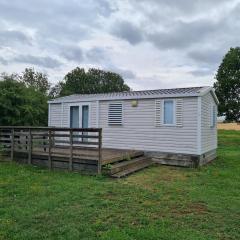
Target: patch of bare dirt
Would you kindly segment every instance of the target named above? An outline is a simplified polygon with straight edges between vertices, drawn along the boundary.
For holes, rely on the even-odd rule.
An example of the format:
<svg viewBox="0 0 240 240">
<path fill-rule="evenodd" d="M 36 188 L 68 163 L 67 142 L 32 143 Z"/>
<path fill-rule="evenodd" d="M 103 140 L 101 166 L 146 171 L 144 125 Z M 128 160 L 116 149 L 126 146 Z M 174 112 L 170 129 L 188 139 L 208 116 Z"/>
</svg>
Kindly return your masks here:
<svg viewBox="0 0 240 240">
<path fill-rule="evenodd" d="M 192 203 L 185 208 L 179 208 L 177 207 L 172 210 L 171 213 L 172 214 L 175 216 L 181 216 L 191 214 L 201 215 L 206 214 L 210 212 L 206 204 L 199 202 L 195 203 Z"/>
</svg>

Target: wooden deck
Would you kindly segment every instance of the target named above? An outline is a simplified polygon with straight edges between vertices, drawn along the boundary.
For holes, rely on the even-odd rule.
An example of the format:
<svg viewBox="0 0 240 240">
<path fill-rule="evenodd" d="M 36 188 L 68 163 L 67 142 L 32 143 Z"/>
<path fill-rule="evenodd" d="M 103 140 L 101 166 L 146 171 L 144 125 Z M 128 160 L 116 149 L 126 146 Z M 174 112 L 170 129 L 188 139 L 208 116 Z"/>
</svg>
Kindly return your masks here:
<svg viewBox="0 0 240 240">
<path fill-rule="evenodd" d="M 130 159 L 138 156 L 143 154 L 143 152 L 142 151 L 132 150 L 112 149 L 106 148 L 102 148 L 101 152 L 102 154 L 101 164 L 102 166 L 113 163 L 118 162 L 125 159 Z M 95 151 L 93 150 L 95 149 L 83 148 L 80 147 L 75 149 L 74 148 L 73 157 L 76 161 L 86 160 L 91 161 L 95 161 L 99 152 Z M 65 157 L 69 156 L 69 153 L 70 149 L 68 146 L 62 147 L 64 146 L 55 146 L 52 150 L 52 156 L 59 157 Z M 39 154 L 49 155 L 47 153 L 39 152 Z"/>
<path fill-rule="evenodd" d="M 89 150 L 79 149 L 74 152 L 72 159 L 72 170 L 75 171 L 87 172 L 88 173 L 93 174 L 97 172 L 98 161 L 94 155 L 90 156 Z M 142 156 L 143 152 L 139 151 L 129 150 L 107 149 L 102 149 L 102 162 L 101 168 L 104 168 L 105 165 L 117 163 L 126 160 L 134 159 L 135 157 Z M 69 149 L 67 148 L 62 149 L 59 147 L 51 149 L 53 150 L 51 155 L 52 161 L 52 169 L 68 169 L 70 159 L 69 158 Z M 43 167 L 48 167 L 49 165 L 48 152 L 38 151 L 32 151 L 32 159 L 31 164 Z M 14 159 L 16 162 L 28 164 L 28 150 L 14 150 Z"/>
<path fill-rule="evenodd" d="M 0 127 L 0 144 L 6 157 L 19 162 L 49 167 L 49 169 L 56 168 L 68 169 L 71 171 L 89 171 L 93 173 L 99 173 L 100 175 L 103 166 L 120 162 L 124 160 L 130 160 L 143 155 L 143 151 L 128 150 L 112 149 L 102 148 L 102 129 L 83 129 L 61 128 L 17 127 Z"/>
<path fill-rule="evenodd" d="M 129 150 L 113 149 L 102 148 L 102 158 L 101 165 L 103 166 L 109 164 L 115 163 L 124 160 L 129 160 L 136 157 L 143 155 L 142 151 L 133 150 Z M 94 164 L 97 160 L 97 152 L 92 150 L 85 149 L 78 148 L 80 149 L 75 149 L 73 155 L 73 162 L 84 163 Z M 57 146 L 52 148 L 51 157 L 59 161 L 69 162 L 69 156 L 70 148 L 68 147 Z M 33 149 L 32 154 L 32 158 L 37 159 L 35 158 L 42 159 L 47 159 L 49 154 L 48 155 L 48 151 L 43 151 L 40 149 Z M 15 149 L 14 152 L 16 156 L 23 156 L 25 155 L 27 159 L 28 151 L 27 149 Z"/>
</svg>

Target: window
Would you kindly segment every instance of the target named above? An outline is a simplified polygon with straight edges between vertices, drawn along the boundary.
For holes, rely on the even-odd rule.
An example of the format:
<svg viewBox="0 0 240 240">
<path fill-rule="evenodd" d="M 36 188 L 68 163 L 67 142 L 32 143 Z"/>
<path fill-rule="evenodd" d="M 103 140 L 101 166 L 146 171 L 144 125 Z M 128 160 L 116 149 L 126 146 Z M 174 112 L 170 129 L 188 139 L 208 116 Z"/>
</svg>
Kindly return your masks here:
<svg viewBox="0 0 240 240">
<path fill-rule="evenodd" d="M 174 106 L 174 100 L 164 100 L 163 115 L 163 121 L 164 119 L 163 123 L 165 124 L 169 124 L 170 125 L 174 124 L 174 113 L 175 115 Z"/>
<path fill-rule="evenodd" d="M 123 110 L 122 103 L 111 103 L 110 105 L 109 103 L 108 110 L 108 124 L 111 125 L 122 125 L 122 120 Z"/>
<path fill-rule="evenodd" d="M 216 125 L 217 114 L 217 110 L 215 105 L 212 105 L 212 109 L 211 112 L 212 110 L 211 115 L 211 127 L 215 127 Z"/>
<path fill-rule="evenodd" d="M 79 128 L 79 106 L 70 106 L 70 128 Z"/>
<path fill-rule="evenodd" d="M 88 128 L 89 126 L 89 106 L 87 105 L 83 105 L 82 108 L 82 128 Z"/>
</svg>

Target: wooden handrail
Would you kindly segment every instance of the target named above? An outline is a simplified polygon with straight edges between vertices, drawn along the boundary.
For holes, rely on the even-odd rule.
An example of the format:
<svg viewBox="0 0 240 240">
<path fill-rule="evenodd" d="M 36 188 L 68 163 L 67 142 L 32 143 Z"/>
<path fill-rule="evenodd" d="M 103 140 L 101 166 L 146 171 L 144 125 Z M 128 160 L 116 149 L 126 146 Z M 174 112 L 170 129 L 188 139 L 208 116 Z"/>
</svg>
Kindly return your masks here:
<svg viewBox="0 0 240 240">
<path fill-rule="evenodd" d="M 24 126 L 0 126 L 0 129 L 9 129 L 9 130 L 13 129 L 26 130 L 31 129 L 36 130 L 34 129 L 39 130 L 44 130 L 61 131 L 66 131 L 70 130 L 70 129 L 74 131 L 87 132 L 100 132 L 101 130 L 101 128 L 75 128 L 59 127 L 34 127 L 30 126 L 32 127 Z"/>
<path fill-rule="evenodd" d="M 10 150 L 10 156 L 12 160 L 19 157 L 18 152 L 26 153 L 27 162 L 31 164 L 34 162 L 32 158 L 34 154 L 36 159 L 36 154 L 43 154 L 39 156 L 39 162 L 46 155 L 48 159 L 48 166 L 51 170 L 57 160 L 56 157 L 62 156 L 63 151 L 65 151 L 65 156 L 68 157 L 68 169 L 72 171 L 76 163 L 74 162 L 76 158 L 82 159 L 84 160 L 88 153 L 91 160 L 92 156 L 91 152 L 95 151 L 97 159 L 96 172 L 100 175 L 102 166 L 102 128 L 80 128 L 40 127 L 0 126 L 0 145 L 2 142 L 5 144 L 6 150 Z M 67 147 L 70 151 L 63 150 Z"/>
</svg>

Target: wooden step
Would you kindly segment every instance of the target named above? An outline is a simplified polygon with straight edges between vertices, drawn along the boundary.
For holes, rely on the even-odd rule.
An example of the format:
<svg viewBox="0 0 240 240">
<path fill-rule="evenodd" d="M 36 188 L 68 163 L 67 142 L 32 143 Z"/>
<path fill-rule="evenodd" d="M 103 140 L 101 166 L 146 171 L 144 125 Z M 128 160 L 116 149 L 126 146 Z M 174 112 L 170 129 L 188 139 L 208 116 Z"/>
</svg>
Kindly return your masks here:
<svg viewBox="0 0 240 240">
<path fill-rule="evenodd" d="M 105 165 L 114 163 L 126 160 L 129 158 L 131 159 L 134 158 L 139 157 L 144 155 L 144 152 L 142 151 L 137 151 L 133 150 L 135 151 L 129 151 L 123 152 L 125 151 L 119 151 L 119 153 L 113 153 L 112 156 L 107 154 L 106 153 L 106 157 L 103 153 L 103 156 L 102 165 Z"/>
<path fill-rule="evenodd" d="M 127 160 L 117 163 L 116 163 L 111 166 L 110 173 L 111 175 L 121 171 L 128 170 L 126 169 L 131 168 L 137 165 L 141 164 L 145 162 L 151 161 L 151 159 L 144 156 L 140 156 L 142 157 L 138 157 L 131 160 Z"/>
<path fill-rule="evenodd" d="M 116 173 L 110 176 L 114 178 L 119 178 L 124 177 L 130 174 L 140 170 L 147 167 L 152 165 L 154 163 L 151 160 L 146 162 L 145 162 L 132 167 L 122 171 Z"/>
</svg>

